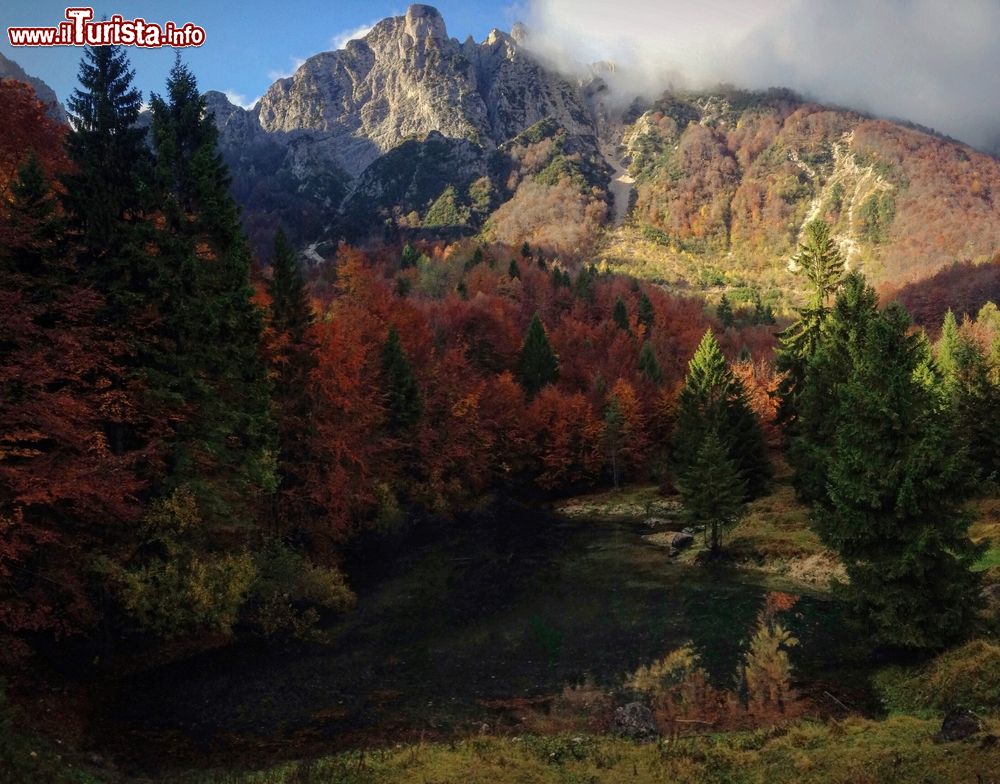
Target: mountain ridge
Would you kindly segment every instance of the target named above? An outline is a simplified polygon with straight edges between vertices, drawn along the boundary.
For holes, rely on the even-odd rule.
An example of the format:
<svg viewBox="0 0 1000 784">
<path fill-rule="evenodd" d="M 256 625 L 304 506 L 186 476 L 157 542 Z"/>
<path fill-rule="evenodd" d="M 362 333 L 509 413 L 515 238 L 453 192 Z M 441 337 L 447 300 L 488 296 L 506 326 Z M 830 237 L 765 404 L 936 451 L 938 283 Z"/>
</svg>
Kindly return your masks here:
<svg viewBox="0 0 1000 784">
<path fill-rule="evenodd" d="M 526 241 L 566 260 L 599 260 L 611 268 L 676 285 L 786 288 L 790 280 L 785 265 L 808 219 L 827 219 L 852 264 L 876 280 L 901 285 L 922 279 L 955 262 L 992 263 L 1000 249 L 1000 161 L 925 128 L 809 101 L 783 88 L 756 93 L 723 86 L 708 92 L 666 92 L 654 100 L 614 97 L 601 75 L 614 66 L 598 64 L 582 77 L 556 73 L 528 47 L 523 26 L 460 42 L 449 35 L 442 15 L 430 5 L 413 5 L 402 15 L 381 20 L 365 35 L 340 49 L 311 56 L 291 76 L 276 80 L 250 110 L 234 105 L 218 90 L 205 92 L 249 235 L 263 257 L 279 224 L 312 259 L 333 256 L 338 241 L 477 238 L 518 245 Z"/>
</svg>

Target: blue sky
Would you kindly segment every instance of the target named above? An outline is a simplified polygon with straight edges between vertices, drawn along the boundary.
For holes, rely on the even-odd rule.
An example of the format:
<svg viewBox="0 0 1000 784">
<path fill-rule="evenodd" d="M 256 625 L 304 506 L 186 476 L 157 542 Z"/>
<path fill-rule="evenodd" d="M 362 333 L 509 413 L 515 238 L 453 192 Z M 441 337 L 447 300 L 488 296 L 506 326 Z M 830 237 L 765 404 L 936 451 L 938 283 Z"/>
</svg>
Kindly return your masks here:
<svg viewBox="0 0 1000 784">
<path fill-rule="evenodd" d="M 148 2 L 98 0 L 94 6 L 96 18 L 120 14 L 126 19 L 140 17 L 151 22 L 172 21 L 179 25 L 190 21 L 206 29 L 206 42 L 202 47 L 186 49 L 183 56 L 197 75 L 202 90 L 219 89 L 250 104 L 279 76 L 291 73 L 301 59 L 334 48 L 334 43 L 384 17 L 403 14 L 408 3 L 391 0 L 294 0 L 209 4 L 187 0 Z M 76 85 L 76 75 L 81 51 L 74 47 L 33 48 L 11 47 L 5 33 L 9 26 L 51 26 L 63 21 L 67 0 L 4 0 L 0 20 L 2 31 L 1 52 L 50 85 L 64 102 Z M 470 34 L 480 41 L 494 27 L 508 30 L 513 20 L 509 3 L 499 0 L 440 0 L 431 3 L 443 13 L 450 35 L 462 40 Z M 147 101 L 150 91 L 162 92 L 166 74 L 173 59 L 172 49 L 146 50 L 131 46 L 129 52 L 136 75 L 136 83 Z"/>
</svg>

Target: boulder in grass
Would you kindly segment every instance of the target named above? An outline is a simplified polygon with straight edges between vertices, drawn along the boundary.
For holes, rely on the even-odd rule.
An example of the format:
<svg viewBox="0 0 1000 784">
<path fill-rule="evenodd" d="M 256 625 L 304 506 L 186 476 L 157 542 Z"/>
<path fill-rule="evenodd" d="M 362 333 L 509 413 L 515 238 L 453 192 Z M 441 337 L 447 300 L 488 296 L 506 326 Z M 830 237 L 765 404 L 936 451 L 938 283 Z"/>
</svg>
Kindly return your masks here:
<svg viewBox="0 0 1000 784">
<path fill-rule="evenodd" d="M 655 741 L 658 736 L 658 732 L 652 711 L 649 707 L 640 702 L 632 702 L 618 708 L 615 711 L 612 723 L 612 733 L 640 743 L 649 743 Z"/>
<path fill-rule="evenodd" d="M 934 738 L 938 742 L 961 741 L 975 735 L 983 730 L 983 723 L 973 712 L 963 708 L 954 708 L 945 715 L 941 728 Z"/>
<path fill-rule="evenodd" d="M 694 540 L 694 534 L 684 531 L 674 533 L 671 543 L 671 545 L 674 549 L 681 550 L 691 545 Z"/>
</svg>

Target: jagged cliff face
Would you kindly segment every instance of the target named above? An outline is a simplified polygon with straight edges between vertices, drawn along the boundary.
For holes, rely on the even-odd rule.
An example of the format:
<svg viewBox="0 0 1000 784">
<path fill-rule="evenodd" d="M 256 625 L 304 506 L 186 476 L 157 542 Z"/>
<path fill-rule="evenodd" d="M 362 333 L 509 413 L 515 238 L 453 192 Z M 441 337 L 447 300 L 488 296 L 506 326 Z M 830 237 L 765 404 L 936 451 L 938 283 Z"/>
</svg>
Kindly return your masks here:
<svg viewBox="0 0 1000 784">
<path fill-rule="evenodd" d="M 341 50 L 319 54 L 309 59 L 290 77 L 276 81 L 251 111 L 231 105 L 221 93 L 208 92 L 209 109 L 215 114 L 225 155 L 234 170 L 234 190 L 244 207 L 250 231 L 261 246 L 278 222 L 288 223 L 303 242 L 358 235 L 407 215 L 410 229 L 420 226 L 421 216 L 449 186 L 460 186 L 458 213 L 469 218 L 461 228 L 478 229 L 487 216 L 484 199 L 494 206 L 511 195 L 497 173 L 507 171 L 500 148 L 544 119 L 596 150 L 595 103 L 577 86 L 540 65 L 521 44 L 521 33 L 516 27 L 512 35 L 495 30 L 482 42 L 450 39 L 441 15 L 432 7 L 413 4 L 403 16 L 382 20 L 362 39 L 351 41 Z M 474 199 L 464 189 L 485 177 L 490 187 L 481 183 Z"/>
<path fill-rule="evenodd" d="M 447 137 L 468 139 L 485 147 L 495 147 L 540 120 L 551 116 L 574 133 L 590 133 L 589 118 L 573 86 L 538 67 L 509 35 L 495 31 L 482 43 L 449 39 L 441 14 L 429 6 L 413 5 L 404 16 L 382 20 L 362 39 L 349 42 L 343 50 L 315 55 L 291 77 L 277 81 L 263 96 L 256 111 L 262 130 L 294 137 L 308 134 L 317 145 L 329 148 L 329 158 L 350 176 L 358 176 L 375 159 L 407 139 L 436 131 Z"/>
<path fill-rule="evenodd" d="M 647 247 L 650 263 L 717 279 L 759 281 L 780 288 L 789 283 L 784 268 L 806 221 L 827 219 L 852 262 L 876 279 L 911 280 L 959 260 L 986 262 L 1000 246 L 1000 161 L 913 128 L 807 103 L 790 92 L 748 93 L 730 90 L 698 95 L 666 94 L 655 102 L 633 102 L 623 115 L 607 97 L 599 64 L 586 79 L 572 81 L 547 68 L 524 45 L 524 30 L 493 31 L 483 42 L 451 39 L 438 11 L 416 4 L 403 16 L 382 20 L 364 38 L 307 60 L 293 76 L 275 82 L 251 111 L 232 106 L 220 93 L 208 93 L 250 235 L 263 250 L 281 222 L 303 246 L 371 236 L 481 234 L 505 242 L 551 243 L 551 252 L 605 258 L 628 267 L 647 263 L 620 256 L 618 248 Z M 595 248 L 603 223 L 610 229 Z"/>
</svg>

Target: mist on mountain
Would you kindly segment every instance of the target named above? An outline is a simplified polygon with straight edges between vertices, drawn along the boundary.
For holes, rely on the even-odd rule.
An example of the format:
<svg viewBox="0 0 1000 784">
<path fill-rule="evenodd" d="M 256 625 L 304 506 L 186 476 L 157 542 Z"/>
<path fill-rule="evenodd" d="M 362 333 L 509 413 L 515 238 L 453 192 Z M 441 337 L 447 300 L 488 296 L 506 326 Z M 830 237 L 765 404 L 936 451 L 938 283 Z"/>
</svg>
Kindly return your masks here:
<svg viewBox="0 0 1000 784">
<path fill-rule="evenodd" d="M 960 0 L 947 4 L 932 0 L 793 0 L 707 0 L 698 4 L 676 0 L 621 0 L 615 3 L 579 3 L 574 0 L 530 0 L 522 11 L 530 33 L 526 42 L 541 56 L 570 71 L 581 63 L 603 61 L 616 63 L 606 79 L 625 101 L 639 94 L 654 97 L 667 87 L 705 89 L 724 82 L 751 89 L 789 87 L 808 97 L 887 117 L 905 118 L 996 154 L 1000 140 L 1000 121 L 996 109 L 996 74 L 1000 61 L 1000 4 L 992 0 Z"/>
</svg>

